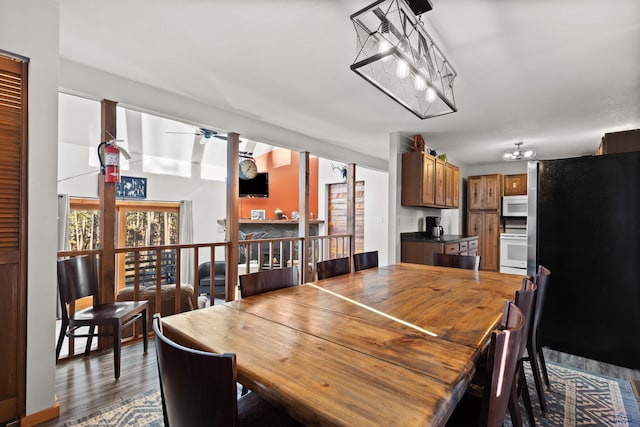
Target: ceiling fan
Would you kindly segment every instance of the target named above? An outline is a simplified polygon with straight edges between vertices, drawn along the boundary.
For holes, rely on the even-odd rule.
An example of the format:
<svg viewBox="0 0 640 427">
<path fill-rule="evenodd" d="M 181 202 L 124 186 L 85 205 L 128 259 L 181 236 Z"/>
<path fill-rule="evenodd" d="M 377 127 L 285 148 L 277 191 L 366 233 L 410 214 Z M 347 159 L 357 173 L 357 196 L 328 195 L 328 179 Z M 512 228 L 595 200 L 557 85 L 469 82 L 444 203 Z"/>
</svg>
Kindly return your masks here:
<svg viewBox="0 0 640 427">
<path fill-rule="evenodd" d="M 210 142 L 211 138 L 215 137 L 222 140 L 226 140 L 227 136 L 226 134 L 222 134 L 216 131 L 204 128 L 198 128 L 194 133 L 186 132 L 177 132 L 167 131 L 164 133 L 175 134 L 192 134 L 196 136 L 201 136 L 200 144 L 204 144 Z"/>
</svg>

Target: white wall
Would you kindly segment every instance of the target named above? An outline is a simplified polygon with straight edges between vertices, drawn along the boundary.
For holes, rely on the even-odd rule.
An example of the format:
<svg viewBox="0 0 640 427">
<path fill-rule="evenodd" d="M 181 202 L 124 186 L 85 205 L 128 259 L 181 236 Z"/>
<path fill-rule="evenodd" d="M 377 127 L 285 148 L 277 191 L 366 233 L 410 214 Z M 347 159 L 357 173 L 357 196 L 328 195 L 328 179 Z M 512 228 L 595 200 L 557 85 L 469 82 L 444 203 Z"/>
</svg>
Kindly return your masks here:
<svg viewBox="0 0 640 427">
<path fill-rule="evenodd" d="M 378 250 L 379 265 L 388 265 L 388 189 L 387 183 L 388 173 L 374 170 L 356 165 L 356 180 L 365 182 L 364 221 L 365 225 L 364 232 L 364 251 Z M 318 207 L 320 218 L 325 220 L 325 228 L 321 229 L 321 233 L 326 234 L 326 221 L 328 217 L 327 198 L 326 190 L 327 184 L 343 182 L 341 176 L 332 168 L 332 164 L 336 165 L 345 164 L 320 157 L 319 161 L 318 196 Z"/>
<path fill-rule="evenodd" d="M 57 145 L 51 142 L 56 140 L 57 130 L 57 110 L 59 55 L 59 9 L 58 2 L 53 0 L 0 0 L 0 48 L 29 58 L 29 91 L 28 222 L 28 252 L 26 382 L 26 415 L 32 414 L 53 406 L 55 386 L 55 306 L 51 302 L 56 300 L 56 253 L 57 225 L 56 170 Z"/>
<path fill-rule="evenodd" d="M 491 164 L 468 166 L 465 167 L 465 178 L 471 176 L 491 174 L 495 174 L 497 173 L 505 175 L 527 173 L 527 161 L 513 161 L 509 162 L 503 161 Z"/>
</svg>

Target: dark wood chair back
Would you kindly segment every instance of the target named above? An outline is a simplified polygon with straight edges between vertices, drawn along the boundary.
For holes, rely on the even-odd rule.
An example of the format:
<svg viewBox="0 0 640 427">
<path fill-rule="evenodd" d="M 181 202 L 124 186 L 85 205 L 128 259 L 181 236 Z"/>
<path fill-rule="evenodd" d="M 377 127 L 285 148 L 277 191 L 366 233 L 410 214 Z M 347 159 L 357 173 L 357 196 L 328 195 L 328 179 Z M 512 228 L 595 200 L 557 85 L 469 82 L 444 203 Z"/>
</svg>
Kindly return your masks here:
<svg viewBox="0 0 640 427">
<path fill-rule="evenodd" d="M 434 251 L 432 261 L 434 266 L 439 266 L 450 267 L 467 269 L 474 270 L 479 270 L 480 262 L 480 256 L 476 256 L 460 255 L 451 254 L 435 253 Z"/>
<path fill-rule="evenodd" d="M 547 387 L 550 387 L 549 377 L 541 341 L 540 324 L 544 308 L 547 290 L 549 286 L 551 271 L 540 264 L 535 280 L 537 287 L 535 305 L 532 323 L 529 330 L 527 342 L 527 357 L 523 359 L 529 361 L 534 379 L 541 410 L 545 415 L 548 411 L 548 407 L 542 382 L 544 381 Z"/>
<path fill-rule="evenodd" d="M 87 338 L 85 349 L 85 356 L 89 356 L 93 337 L 101 335 L 114 337 L 114 371 L 116 380 L 120 375 L 120 354 L 122 330 L 140 319 L 142 324 L 143 345 L 145 353 L 147 349 L 147 319 L 148 301 L 130 301 L 101 304 L 99 298 L 97 258 L 92 254 L 87 256 L 80 256 L 59 260 L 57 264 L 57 270 L 58 286 L 61 304 L 61 327 L 56 347 L 56 361 L 58 360 L 65 337 L 76 338 L 82 337 Z M 93 296 L 93 306 L 81 310 L 77 313 L 69 314 L 68 305 L 78 299 Z M 88 327 L 88 333 L 78 333 L 77 328 Z M 96 327 L 106 326 L 105 331 L 95 331 Z"/>
<path fill-rule="evenodd" d="M 515 379 L 516 383 L 513 389 L 513 395 L 509 407 L 513 426 L 522 425 L 520 410 L 521 399 L 528 417 L 530 425 L 535 425 L 535 417 L 529 393 L 523 365 L 525 350 L 527 346 L 529 333 L 531 327 L 533 323 L 533 316 L 535 305 L 537 286 L 528 277 L 523 279 L 522 289 L 515 292 L 514 302 L 522 312 L 525 318 L 523 338 L 520 345 L 516 375 Z"/>
<path fill-rule="evenodd" d="M 298 284 L 298 268 L 294 266 L 269 270 L 265 270 L 253 273 L 239 275 L 241 297 L 244 298 L 270 291 L 293 286 Z"/>
<path fill-rule="evenodd" d="M 535 334 L 539 334 L 538 330 L 544 307 L 544 303 L 546 298 L 547 289 L 549 284 L 551 272 L 545 267 L 540 265 L 538 269 L 538 273 L 535 277 L 535 282 L 537 286 L 537 292 L 533 320 L 533 324 L 529 331 L 529 335 L 530 337 Z"/>
<path fill-rule="evenodd" d="M 188 348 L 180 345 L 168 339 L 163 334 L 160 314 L 156 313 L 153 318 L 158 369 L 165 426 L 169 427 L 190 426 L 238 426 L 236 358 L 235 354 L 216 354 Z"/>
<path fill-rule="evenodd" d="M 353 255 L 354 265 L 354 270 L 357 271 L 370 268 L 378 267 L 378 251 L 371 251 L 367 252 L 358 253 Z"/>
<path fill-rule="evenodd" d="M 490 381 L 490 386 L 484 388 L 483 402 L 481 413 L 481 425 L 494 426 L 502 426 L 509 402 L 516 371 L 521 341 L 526 339 L 525 322 L 525 317 L 521 310 L 513 302 L 505 301 L 503 317 L 500 328 L 492 332 L 490 342 L 487 363 Z"/>
<path fill-rule="evenodd" d="M 339 258 L 322 261 L 317 263 L 317 275 L 319 280 L 336 276 L 350 273 L 350 260 L 347 256 L 343 258 Z"/>
<path fill-rule="evenodd" d="M 94 296 L 94 305 L 99 305 L 98 272 L 96 255 L 92 255 L 80 256 L 59 260 L 57 264 L 58 284 L 63 316 L 67 313 L 65 304 L 69 304 L 78 299 L 90 296 Z"/>
<path fill-rule="evenodd" d="M 525 317 L 525 325 L 524 327 L 525 335 L 528 339 L 529 332 L 533 324 L 533 318 L 537 293 L 537 285 L 528 278 L 524 278 L 523 281 L 522 289 L 515 292 L 514 302 L 521 310 Z M 525 337 L 522 341 L 519 357 L 523 356 L 527 341 Z"/>
</svg>

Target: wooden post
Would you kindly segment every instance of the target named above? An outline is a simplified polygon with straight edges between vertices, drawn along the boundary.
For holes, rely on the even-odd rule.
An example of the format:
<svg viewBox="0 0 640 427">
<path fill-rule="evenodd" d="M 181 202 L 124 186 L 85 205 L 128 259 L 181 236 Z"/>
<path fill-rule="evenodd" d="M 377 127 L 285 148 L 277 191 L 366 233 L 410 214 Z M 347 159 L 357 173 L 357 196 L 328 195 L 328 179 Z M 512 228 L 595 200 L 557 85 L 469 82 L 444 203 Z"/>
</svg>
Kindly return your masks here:
<svg viewBox="0 0 640 427">
<path fill-rule="evenodd" d="M 116 183 L 106 183 L 104 174 L 99 174 L 100 218 L 100 237 L 101 241 L 100 272 L 100 303 L 115 303 L 115 240 L 116 206 L 115 199 Z M 116 135 L 116 102 L 108 100 L 101 100 L 101 142 L 113 139 Z M 113 345 L 112 337 L 99 337 L 99 348 L 104 348 Z M 103 149 L 101 155 L 104 160 Z"/>
<path fill-rule="evenodd" d="M 235 133 L 228 133 L 227 140 L 227 168 L 226 235 L 226 240 L 231 243 L 227 250 L 225 279 L 226 281 L 226 301 L 231 301 L 237 299 L 239 246 L 238 242 L 239 236 L 239 208 L 238 204 L 239 190 L 239 171 L 238 167 L 239 157 L 239 134 Z M 213 276 L 214 265 L 212 261 L 211 268 L 211 280 L 215 279 Z"/>
<path fill-rule="evenodd" d="M 356 209 L 355 205 L 356 201 L 356 173 L 355 169 L 356 165 L 352 163 L 347 165 L 347 176 L 346 180 L 347 188 L 347 233 L 351 235 L 349 250 L 349 255 L 351 262 L 351 271 L 353 271 L 353 256 L 355 248 L 356 228 L 356 222 L 355 217 Z"/>
<path fill-rule="evenodd" d="M 299 270 L 301 283 L 306 283 L 308 274 L 308 258 L 309 236 L 309 152 L 300 152 L 299 163 L 299 213 L 298 236 L 302 238 L 299 245 Z"/>
</svg>

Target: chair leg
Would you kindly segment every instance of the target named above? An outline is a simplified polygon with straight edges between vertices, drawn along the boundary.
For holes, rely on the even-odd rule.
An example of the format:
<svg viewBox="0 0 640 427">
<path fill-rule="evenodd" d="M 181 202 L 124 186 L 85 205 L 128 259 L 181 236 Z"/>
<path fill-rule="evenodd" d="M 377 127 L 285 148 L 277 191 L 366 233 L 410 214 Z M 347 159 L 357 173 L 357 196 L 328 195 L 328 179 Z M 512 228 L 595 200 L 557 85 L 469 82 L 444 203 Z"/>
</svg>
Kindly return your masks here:
<svg viewBox="0 0 640 427">
<path fill-rule="evenodd" d="M 144 354 L 146 354 L 148 349 L 148 335 L 147 314 L 147 309 L 143 310 L 142 318 L 142 322 L 143 342 L 143 346 Z"/>
<path fill-rule="evenodd" d="M 519 362 L 520 366 L 519 368 L 520 372 L 520 393 L 522 397 L 525 407 L 529 421 L 529 426 L 534 427 L 535 425 L 535 417 L 533 411 L 532 404 L 528 389 L 523 363 L 522 361 Z"/>
<path fill-rule="evenodd" d="M 57 343 L 56 348 L 56 363 L 59 358 L 59 357 L 63 343 L 68 327 L 68 322 L 63 316 L 60 332 Z"/>
<path fill-rule="evenodd" d="M 95 325 L 89 326 L 89 330 L 86 344 L 85 349 L 84 356 L 89 356 L 92 343 L 93 337 L 95 330 Z"/>
<path fill-rule="evenodd" d="M 508 407 L 511 417 L 511 422 L 513 427 L 522 427 L 522 420 L 517 394 L 516 386 L 515 381 L 512 387 L 511 394 L 509 400 Z"/>
<path fill-rule="evenodd" d="M 528 359 L 530 363 L 538 396 L 540 405 L 542 411 L 545 416 L 548 412 L 548 408 L 547 406 L 543 388 L 542 381 L 537 355 L 533 347 L 528 345 L 527 350 L 529 356 Z"/>
<path fill-rule="evenodd" d="M 550 389 L 550 383 L 547 369 L 543 351 L 541 346 L 537 343 L 537 353 L 539 358 L 540 364 L 541 369 L 544 381 L 548 389 Z"/>
<path fill-rule="evenodd" d="M 113 325 L 113 337 L 114 343 L 113 341 L 114 351 L 114 364 L 115 378 L 118 379 L 120 375 L 120 369 L 121 347 L 121 342 L 122 326 L 121 321 Z"/>
</svg>

